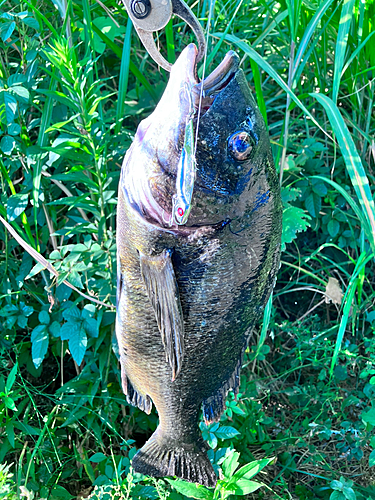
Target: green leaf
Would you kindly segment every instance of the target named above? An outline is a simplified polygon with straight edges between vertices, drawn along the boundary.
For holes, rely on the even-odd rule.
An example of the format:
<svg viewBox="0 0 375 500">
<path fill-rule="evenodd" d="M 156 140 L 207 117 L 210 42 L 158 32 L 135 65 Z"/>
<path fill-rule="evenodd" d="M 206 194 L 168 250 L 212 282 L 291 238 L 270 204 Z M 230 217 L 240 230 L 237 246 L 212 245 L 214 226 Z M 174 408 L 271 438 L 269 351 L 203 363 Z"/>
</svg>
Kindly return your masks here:
<svg viewBox="0 0 375 500">
<path fill-rule="evenodd" d="M 14 120 L 17 110 L 17 101 L 14 96 L 10 94 L 7 90 L 0 89 L 0 116 L 2 115 L 5 108 L 5 118 L 7 126 L 11 125 Z M 2 120 L 3 122 L 3 117 Z"/>
<path fill-rule="evenodd" d="M 28 424 L 24 422 L 19 421 L 14 423 L 14 427 L 22 431 L 23 433 L 31 436 L 34 435 L 38 436 L 41 432 L 40 429 L 33 427 Z"/>
<path fill-rule="evenodd" d="M 341 365 L 337 365 L 334 369 L 334 375 L 337 380 L 342 381 L 346 380 L 348 377 L 347 369 L 346 367 Z"/>
<path fill-rule="evenodd" d="M 13 367 L 9 374 L 7 378 L 6 386 L 6 391 L 9 393 L 15 381 L 16 376 L 18 368 L 18 364 L 16 363 Z"/>
<path fill-rule="evenodd" d="M 251 481 L 247 479 L 239 479 L 234 486 L 234 490 L 236 495 L 246 495 L 255 491 L 259 489 L 262 485 L 263 484 L 253 481 Z"/>
<path fill-rule="evenodd" d="M 88 335 L 92 337 L 97 338 L 99 334 L 99 325 L 97 321 L 93 318 L 88 318 L 83 322 L 83 326 Z"/>
<path fill-rule="evenodd" d="M 7 83 L 9 87 L 15 85 L 23 84 L 27 82 L 27 79 L 25 75 L 21 73 L 12 73 L 7 79 Z"/>
<path fill-rule="evenodd" d="M 62 314 L 64 319 L 71 322 L 80 322 L 81 320 L 81 313 L 77 306 L 73 306 L 69 308 L 64 310 Z"/>
<path fill-rule="evenodd" d="M 80 274 L 75 270 L 73 269 L 69 274 L 67 277 L 67 281 L 77 288 L 84 289 Z"/>
<path fill-rule="evenodd" d="M 21 86 L 10 86 L 8 90 L 9 93 L 15 95 L 16 98 L 22 102 L 28 102 L 30 98 L 30 96 L 29 92 L 25 87 Z"/>
<path fill-rule="evenodd" d="M 374 408 L 370 408 L 367 412 L 362 412 L 361 417 L 364 422 L 369 424 L 375 426 L 375 407 L 372 407 Z"/>
<path fill-rule="evenodd" d="M 72 292 L 72 289 L 63 283 L 56 287 L 56 297 L 59 302 L 62 303 L 67 300 L 68 300 Z"/>
<path fill-rule="evenodd" d="M 31 270 L 27 276 L 26 275 L 25 280 L 29 279 L 34 276 L 36 275 L 47 267 L 43 264 L 39 262 L 31 269 Z"/>
<path fill-rule="evenodd" d="M 20 134 L 21 130 L 21 128 L 19 124 L 17 123 L 11 123 L 8 127 L 8 134 L 14 136 L 16 136 Z"/>
<path fill-rule="evenodd" d="M 371 454 L 370 452 L 369 461 L 369 467 L 371 467 L 375 466 L 375 450 L 372 450 Z"/>
<path fill-rule="evenodd" d="M 222 426 L 215 432 L 216 436 L 220 438 L 221 439 L 229 439 L 234 437 L 240 434 L 240 432 L 234 428 L 230 426 Z"/>
<path fill-rule="evenodd" d="M 27 306 L 25 303 L 21 301 L 20 304 L 20 308 L 24 316 L 28 317 L 33 313 L 34 309 L 32 306 Z"/>
<path fill-rule="evenodd" d="M 81 328 L 80 323 L 75 322 L 73 323 L 69 321 L 69 322 L 63 324 L 60 329 L 60 332 L 59 332 L 61 340 L 70 340 L 70 338 L 76 335 L 78 335 L 78 333 L 80 329 Z"/>
<path fill-rule="evenodd" d="M 68 417 L 60 427 L 64 427 L 72 425 L 75 427 L 78 422 L 84 417 L 86 417 L 89 412 L 89 408 L 82 408 L 81 405 L 77 405 L 75 409 L 67 414 Z"/>
<path fill-rule="evenodd" d="M 170 483 L 173 488 L 178 492 L 190 498 L 201 500 L 207 499 L 208 500 L 213 500 L 213 491 L 201 485 L 187 482 L 182 480 L 173 480 L 167 478 L 166 481 Z"/>
<path fill-rule="evenodd" d="M 12 35 L 16 27 L 16 23 L 13 21 L 9 22 L 6 22 L 1 25 L 0 31 L 0 35 L 3 41 L 6 42 Z"/>
<path fill-rule="evenodd" d="M 14 427 L 12 422 L 8 422 L 6 425 L 5 429 L 6 431 L 6 435 L 9 441 L 9 442 L 14 449 L 15 445 L 14 432 Z"/>
<path fill-rule="evenodd" d="M 294 201 L 300 196 L 301 192 L 301 190 L 296 188 L 292 188 L 288 186 L 289 187 L 282 187 L 281 190 L 281 197 L 284 204 L 285 206 L 287 202 Z"/>
<path fill-rule="evenodd" d="M 65 488 L 59 485 L 55 485 L 52 490 L 49 496 L 49 500 L 70 500 L 74 498 Z"/>
<path fill-rule="evenodd" d="M 330 496 L 330 500 L 345 500 L 345 497 L 343 493 L 342 492 L 335 490 L 337 491 L 333 491 Z"/>
<path fill-rule="evenodd" d="M 364 228 L 367 237 L 371 245 L 373 252 L 375 252 L 375 206 L 366 172 L 363 165 L 352 137 L 336 104 L 328 97 L 322 94 L 310 94 L 314 97 L 324 106 L 340 147 L 350 179 L 358 197 L 365 221 Z"/>
<path fill-rule="evenodd" d="M 17 323 L 22 329 L 26 328 L 28 320 L 27 321 L 27 317 L 22 314 L 17 317 Z"/>
<path fill-rule="evenodd" d="M 8 397 L 4 397 L 3 399 L 6 406 L 8 408 L 14 411 L 16 411 L 17 410 L 15 404 L 14 400 L 12 398 Z"/>
<path fill-rule="evenodd" d="M 343 67 L 350 27 L 352 21 L 354 5 L 355 5 L 355 0 L 344 0 L 341 13 L 339 28 L 336 43 L 333 82 L 332 98 L 335 103 L 337 100 L 341 77 L 341 73 Z"/>
<path fill-rule="evenodd" d="M 297 232 L 305 231 L 310 225 L 309 221 L 312 218 L 301 208 L 293 206 L 287 203 L 284 204 L 283 217 L 282 240 L 282 250 L 284 250 L 287 243 L 290 243 L 296 238 Z"/>
<path fill-rule="evenodd" d="M 95 453 L 89 460 L 92 462 L 99 463 L 107 459 L 107 458 L 103 453 L 99 452 L 97 453 Z"/>
<path fill-rule="evenodd" d="M 316 218 L 318 215 L 321 209 L 321 197 L 317 194 L 315 192 L 311 191 L 309 195 L 307 196 L 305 200 L 305 204 L 306 208 L 311 215 L 312 217 Z"/>
<path fill-rule="evenodd" d="M 79 110 L 79 107 L 77 103 L 73 99 L 58 91 L 52 90 L 43 89 L 39 89 L 39 93 L 43 94 L 50 98 L 51 98 L 51 100 L 60 102 L 60 103 L 65 105 L 68 109 L 72 109 L 76 112 L 80 111 Z"/>
<path fill-rule="evenodd" d="M 2 317 L 6 317 L 9 315 L 13 315 L 18 313 L 18 308 L 16 305 L 12 304 L 6 304 L 0 311 L 0 316 Z"/>
<path fill-rule="evenodd" d="M 49 336 L 47 326 L 48 325 L 42 324 L 36 327 L 32 332 L 31 336 L 32 348 L 32 358 L 36 369 L 38 369 L 42 362 L 48 349 L 49 341 Z"/>
<path fill-rule="evenodd" d="M 323 182 L 319 182 L 313 181 L 312 184 L 312 189 L 315 193 L 321 197 L 323 197 L 327 194 L 327 190 L 328 191 L 326 186 Z"/>
<path fill-rule="evenodd" d="M 246 479 L 250 479 L 253 477 L 260 471 L 264 468 L 271 462 L 275 459 L 274 458 L 271 458 L 267 459 L 262 459 L 254 461 L 242 467 L 234 474 L 233 478 L 239 479 L 242 478 Z"/>
<path fill-rule="evenodd" d="M 39 23 L 32 17 L 25 17 L 27 18 L 23 18 L 22 21 L 23 23 L 37 31 L 39 31 Z"/>
<path fill-rule="evenodd" d="M 305 65 L 309 60 L 309 58 L 304 56 L 307 47 L 312 37 L 315 32 L 317 26 L 321 21 L 324 14 L 332 2 L 334 0 L 327 0 L 324 2 L 317 3 L 317 8 L 315 13 L 308 25 L 305 29 L 301 40 L 298 46 L 297 54 L 296 54 L 294 62 L 293 75 L 293 80 L 296 75 L 297 69 L 299 73 L 302 71 Z M 300 78 L 297 76 L 297 80 Z"/>
<path fill-rule="evenodd" d="M 224 474 L 227 478 L 230 478 L 233 474 L 237 468 L 239 463 L 239 459 L 240 453 L 236 452 L 233 452 L 226 458 L 222 464 L 222 470 Z"/>
<path fill-rule="evenodd" d="M 209 445 L 212 449 L 215 449 L 217 447 L 218 443 L 218 442 L 217 438 L 215 434 L 211 432 L 210 431 L 208 437 L 207 441 Z"/>
<path fill-rule="evenodd" d="M 13 221 L 20 215 L 24 212 L 28 204 L 28 194 L 16 194 L 12 195 L 8 198 L 7 207 L 7 213 L 8 221 L 11 222 Z"/>
<path fill-rule="evenodd" d="M 12 152 L 16 144 L 14 138 L 8 135 L 4 136 L 3 136 L 0 142 L 0 148 L 3 153 L 7 155 L 10 155 Z"/>
<path fill-rule="evenodd" d="M 130 16 L 127 21 L 126 33 L 124 43 L 121 60 L 120 72 L 119 87 L 119 92 L 116 111 L 116 118 L 115 133 L 117 134 L 121 130 L 124 114 L 126 96 L 128 87 L 129 71 L 130 61 L 131 45 L 132 23 Z M 102 42 L 104 46 L 106 45 Z"/>
<path fill-rule="evenodd" d="M 331 219 L 328 224 L 327 227 L 329 233 L 331 237 L 335 237 L 338 233 L 340 228 L 340 223 L 335 219 Z"/>
<path fill-rule="evenodd" d="M 49 258 L 49 259 L 54 260 L 58 260 L 62 259 L 62 258 L 61 254 L 59 250 L 54 250 L 50 253 Z"/>
<path fill-rule="evenodd" d="M 47 311 L 41 310 L 38 316 L 39 322 L 45 325 L 48 325 L 50 321 L 50 319 L 49 315 Z"/>
<path fill-rule="evenodd" d="M 96 309 L 96 308 L 94 304 L 86 304 L 83 309 L 81 314 L 83 319 L 91 318 L 95 315 Z M 74 248 L 76 249 L 76 248 L 78 245 Z M 85 249 L 86 250 L 87 250 L 86 246 Z"/>
<path fill-rule="evenodd" d="M 342 492 L 344 493 L 346 500 L 356 500 L 356 495 L 353 489 L 349 487 L 344 486 Z"/>
<path fill-rule="evenodd" d="M 55 321 L 49 326 L 49 331 L 52 336 L 56 338 L 59 337 L 60 333 L 60 331 L 61 327 L 59 322 Z"/>
<path fill-rule="evenodd" d="M 151 500 L 155 500 L 160 499 L 160 497 L 157 489 L 153 486 L 145 486 L 137 485 L 136 489 L 133 490 L 137 497 L 142 498 L 147 498 Z"/>
<path fill-rule="evenodd" d="M 69 349 L 74 359 L 78 366 L 80 366 L 86 351 L 87 345 L 87 337 L 85 332 L 83 328 L 80 328 L 70 336 L 69 343 Z"/>
<path fill-rule="evenodd" d="M 6 319 L 5 324 L 6 328 L 11 329 L 13 327 L 17 320 L 17 317 L 15 316 L 11 316 Z"/>
</svg>

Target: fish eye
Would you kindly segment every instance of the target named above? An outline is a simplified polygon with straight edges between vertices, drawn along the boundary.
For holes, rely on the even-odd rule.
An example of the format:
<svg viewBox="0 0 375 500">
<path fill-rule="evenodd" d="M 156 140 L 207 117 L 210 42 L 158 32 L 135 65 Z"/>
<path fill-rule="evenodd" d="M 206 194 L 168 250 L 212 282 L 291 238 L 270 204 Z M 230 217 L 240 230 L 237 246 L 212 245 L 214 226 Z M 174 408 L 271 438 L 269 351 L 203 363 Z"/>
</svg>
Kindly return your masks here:
<svg viewBox="0 0 375 500">
<path fill-rule="evenodd" d="M 253 148 L 257 143 L 256 138 L 251 135 L 245 131 L 241 131 L 235 133 L 229 137 L 228 142 L 228 149 L 230 153 L 233 158 L 239 161 L 243 161 L 249 158 Z"/>
</svg>

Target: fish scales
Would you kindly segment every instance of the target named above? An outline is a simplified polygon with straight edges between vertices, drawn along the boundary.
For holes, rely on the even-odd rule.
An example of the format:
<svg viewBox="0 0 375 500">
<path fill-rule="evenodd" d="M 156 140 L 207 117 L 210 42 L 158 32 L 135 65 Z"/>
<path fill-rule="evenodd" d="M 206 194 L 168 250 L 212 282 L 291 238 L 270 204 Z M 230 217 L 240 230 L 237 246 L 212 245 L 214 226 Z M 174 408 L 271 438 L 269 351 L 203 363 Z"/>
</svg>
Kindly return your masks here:
<svg viewBox="0 0 375 500">
<path fill-rule="evenodd" d="M 208 486 L 216 485 L 216 476 L 206 454 L 207 447 L 200 434 L 198 424 L 202 408 L 206 422 L 218 420 L 225 407 L 225 396 L 230 388 L 238 393 L 241 362 L 252 328 L 262 312 L 274 284 L 279 261 L 282 209 L 278 184 L 265 125 L 234 54 L 230 52 L 216 71 L 199 85 L 194 76 L 196 48 L 191 44 L 182 53 L 172 69 L 170 80 L 163 96 L 154 113 L 140 124 L 135 139 L 124 160 L 120 182 L 117 222 L 118 264 L 118 297 L 116 331 L 119 347 L 124 392 L 129 402 L 149 413 L 154 403 L 159 416 L 159 427 L 132 460 L 135 471 L 155 476 L 176 476 Z M 189 104 L 184 91 L 187 84 L 192 90 L 198 114 L 200 85 L 206 85 L 199 122 L 196 156 L 196 176 L 190 212 L 186 225 L 178 225 L 171 219 L 178 164 L 182 149 Z"/>
</svg>

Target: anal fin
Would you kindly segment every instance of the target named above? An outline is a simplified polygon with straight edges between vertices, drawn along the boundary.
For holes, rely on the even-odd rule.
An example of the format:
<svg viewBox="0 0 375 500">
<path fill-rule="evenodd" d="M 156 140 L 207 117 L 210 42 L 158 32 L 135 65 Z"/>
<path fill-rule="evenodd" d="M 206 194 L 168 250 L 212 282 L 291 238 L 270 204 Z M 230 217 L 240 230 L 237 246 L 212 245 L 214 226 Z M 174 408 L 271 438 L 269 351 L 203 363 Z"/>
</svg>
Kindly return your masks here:
<svg viewBox="0 0 375 500">
<path fill-rule="evenodd" d="M 237 395 L 239 391 L 240 379 L 240 371 L 242 364 L 242 360 L 243 356 L 242 354 L 239 360 L 232 375 L 214 394 L 203 401 L 203 414 L 205 422 L 208 423 L 219 420 L 221 416 L 225 409 L 226 397 L 229 390 L 233 390 L 234 394 Z"/>
<path fill-rule="evenodd" d="M 159 256 L 148 256 L 140 254 L 141 273 L 145 284 L 148 296 L 153 307 L 164 347 L 167 361 L 170 365 L 172 370 L 172 381 L 176 378 L 181 369 L 184 347 L 184 325 L 177 281 L 175 275 L 171 258 L 171 252 L 165 249 Z"/>
<path fill-rule="evenodd" d="M 150 414 L 152 407 L 152 401 L 148 395 L 142 395 L 137 392 L 134 388 L 122 367 L 121 374 L 122 386 L 124 394 L 126 395 L 126 399 L 128 403 L 139 408 L 139 409 L 143 411 L 147 414 Z"/>
</svg>

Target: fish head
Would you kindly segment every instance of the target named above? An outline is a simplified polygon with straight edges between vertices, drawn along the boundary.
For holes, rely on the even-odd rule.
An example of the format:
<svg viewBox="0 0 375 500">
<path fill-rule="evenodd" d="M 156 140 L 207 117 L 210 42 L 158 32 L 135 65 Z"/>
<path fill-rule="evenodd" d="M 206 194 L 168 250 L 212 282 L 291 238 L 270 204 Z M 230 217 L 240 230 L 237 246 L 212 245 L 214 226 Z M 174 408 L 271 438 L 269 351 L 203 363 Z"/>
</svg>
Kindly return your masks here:
<svg viewBox="0 0 375 500">
<path fill-rule="evenodd" d="M 239 57 L 232 51 L 228 52 L 221 64 L 208 76 L 199 83 L 196 73 L 197 48 L 191 44 L 185 48 L 172 68 L 168 85 L 154 112 L 140 123 L 132 146 L 125 159 L 127 188 L 136 207 L 148 221 L 178 229 L 178 224 L 189 226 L 212 224 L 240 216 L 252 202 L 250 188 L 265 170 L 267 162 L 272 161 L 268 136 L 263 118 L 251 94 L 243 72 L 239 67 Z M 193 131 L 190 148 L 194 158 L 194 180 L 187 183 L 192 190 L 191 200 L 177 206 L 176 186 L 182 181 L 179 166 L 186 142 L 187 130 L 192 121 Z"/>
<path fill-rule="evenodd" d="M 190 225 L 216 223 L 222 220 L 231 220 L 243 217 L 245 212 L 250 213 L 255 209 L 260 198 L 266 203 L 272 198 L 272 189 L 278 189 L 276 180 L 268 134 L 264 120 L 248 86 L 244 73 L 239 67 L 239 57 L 231 50 L 219 66 L 207 77 L 193 89 L 195 93 L 203 92 L 201 103 L 196 99 L 201 108 L 195 119 L 197 129 L 196 160 L 197 170 L 194 194 L 194 201 L 189 220 Z"/>
</svg>

